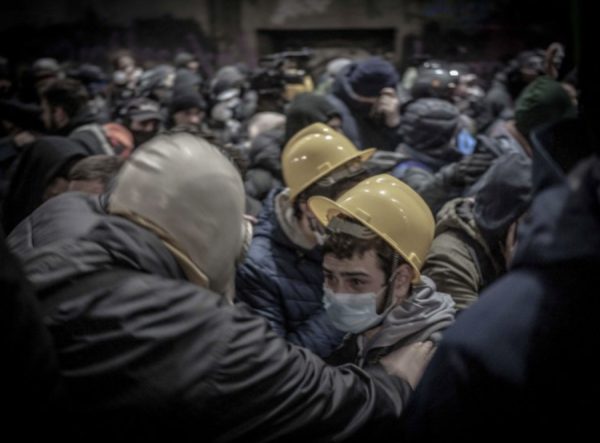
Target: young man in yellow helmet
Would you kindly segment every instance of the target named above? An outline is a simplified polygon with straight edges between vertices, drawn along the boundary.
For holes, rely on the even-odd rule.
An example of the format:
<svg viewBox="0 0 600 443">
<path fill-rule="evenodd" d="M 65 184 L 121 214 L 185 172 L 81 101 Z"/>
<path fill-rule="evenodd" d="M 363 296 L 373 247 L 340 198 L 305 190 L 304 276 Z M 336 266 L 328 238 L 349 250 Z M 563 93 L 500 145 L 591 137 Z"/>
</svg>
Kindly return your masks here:
<svg viewBox="0 0 600 443">
<path fill-rule="evenodd" d="M 258 314 L 267 318 L 273 330 L 293 344 L 305 347 L 323 357 L 329 355 L 341 342 L 344 334 L 333 326 L 327 317 L 322 305 L 323 274 L 321 270 L 322 254 L 320 245 L 324 239 L 325 230 L 317 221 L 307 204 L 308 197 L 319 195 L 335 198 L 368 176 L 362 164 L 373 154 L 374 149 L 360 151 L 344 136 L 325 124 L 315 123 L 298 132 L 287 143 L 282 154 L 282 171 L 287 188 L 278 188 L 271 192 L 259 217 L 247 258 L 237 272 L 236 293 L 238 300 L 245 302 Z"/>
<path fill-rule="evenodd" d="M 431 341 L 435 344 L 441 337 L 441 332 L 454 322 L 454 303 L 449 295 L 436 292 L 435 284 L 419 272 L 433 239 L 434 231 L 434 219 L 427 205 L 418 194 L 404 183 L 389 175 L 383 174 L 365 180 L 345 193 L 336 201 L 323 197 L 311 197 L 309 206 L 318 219 L 330 231 L 324 246 L 323 270 L 325 279 L 323 299 L 326 313 L 337 328 L 348 333 L 342 345 L 326 360 L 332 364 L 354 363 L 363 366 L 375 362 L 393 350 L 416 342 Z"/>
</svg>

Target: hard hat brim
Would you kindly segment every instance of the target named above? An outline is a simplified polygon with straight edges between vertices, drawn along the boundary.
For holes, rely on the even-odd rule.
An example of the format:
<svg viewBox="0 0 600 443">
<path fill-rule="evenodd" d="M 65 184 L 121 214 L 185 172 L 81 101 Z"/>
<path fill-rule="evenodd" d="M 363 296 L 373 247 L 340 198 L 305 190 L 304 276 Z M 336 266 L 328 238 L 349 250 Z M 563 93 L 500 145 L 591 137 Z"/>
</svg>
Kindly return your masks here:
<svg viewBox="0 0 600 443">
<path fill-rule="evenodd" d="M 290 192 L 290 201 L 294 201 L 296 197 L 304 191 L 313 184 L 320 180 L 322 178 L 332 173 L 334 170 L 355 159 L 359 159 L 363 165 L 375 152 L 377 148 L 370 148 L 365 150 L 361 151 L 357 154 L 352 156 L 337 164 L 332 165 L 331 169 L 324 172 L 315 176 L 310 183 L 306 184 L 303 188 L 299 189 L 295 192 Z"/>
</svg>

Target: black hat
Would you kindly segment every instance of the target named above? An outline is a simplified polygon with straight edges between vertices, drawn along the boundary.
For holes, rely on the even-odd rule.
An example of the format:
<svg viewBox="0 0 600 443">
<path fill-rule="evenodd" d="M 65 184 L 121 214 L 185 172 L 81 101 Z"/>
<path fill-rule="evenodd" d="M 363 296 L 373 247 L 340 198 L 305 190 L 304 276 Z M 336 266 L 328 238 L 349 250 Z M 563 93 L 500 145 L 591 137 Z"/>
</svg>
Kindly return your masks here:
<svg viewBox="0 0 600 443">
<path fill-rule="evenodd" d="M 171 116 L 177 112 L 184 110 L 195 108 L 202 110 L 206 110 L 206 104 L 203 98 L 200 94 L 193 92 L 187 92 L 174 96 L 171 102 L 169 109 L 169 113 Z"/>
<path fill-rule="evenodd" d="M 374 56 L 356 63 L 350 68 L 349 81 L 353 91 L 359 95 L 367 97 L 375 97 L 379 96 L 381 90 L 387 87 L 395 88 L 399 80 L 398 74 L 393 66 L 382 58 L 377 56 Z"/>
<path fill-rule="evenodd" d="M 532 178 L 532 164 L 529 158 L 521 154 L 508 154 L 498 158 L 481 178 L 482 186 L 476 195 L 473 212 L 474 218 L 483 236 L 489 244 L 495 244 L 499 241 L 504 241 L 510 227 L 527 209 L 531 200 Z"/>
<path fill-rule="evenodd" d="M 121 117 L 134 121 L 158 120 L 163 121 L 164 117 L 160 112 L 160 107 L 158 103 L 153 100 L 144 97 L 140 97 L 131 100 L 124 105 L 120 112 Z"/>
</svg>

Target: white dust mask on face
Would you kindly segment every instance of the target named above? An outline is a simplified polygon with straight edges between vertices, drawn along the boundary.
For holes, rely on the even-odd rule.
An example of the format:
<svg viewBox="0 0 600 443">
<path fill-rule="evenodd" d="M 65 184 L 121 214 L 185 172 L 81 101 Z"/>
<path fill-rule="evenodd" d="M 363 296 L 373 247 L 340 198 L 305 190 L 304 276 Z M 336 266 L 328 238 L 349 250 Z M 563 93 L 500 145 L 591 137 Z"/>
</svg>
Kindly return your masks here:
<svg viewBox="0 0 600 443">
<path fill-rule="evenodd" d="M 324 287 L 324 296 L 323 300 L 326 313 L 334 326 L 341 331 L 353 333 L 357 334 L 370 329 L 380 324 L 392 307 L 392 303 L 379 315 L 376 307 L 378 294 L 388 286 L 384 286 L 378 293 L 373 292 L 356 294 L 352 293 L 334 293 L 329 287 Z"/>
</svg>

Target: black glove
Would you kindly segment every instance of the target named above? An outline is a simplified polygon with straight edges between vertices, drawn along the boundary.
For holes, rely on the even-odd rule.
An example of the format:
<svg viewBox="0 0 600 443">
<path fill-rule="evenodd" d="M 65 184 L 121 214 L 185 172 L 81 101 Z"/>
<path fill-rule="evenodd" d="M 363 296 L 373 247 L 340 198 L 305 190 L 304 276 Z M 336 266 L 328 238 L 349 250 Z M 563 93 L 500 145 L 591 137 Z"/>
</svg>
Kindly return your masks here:
<svg viewBox="0 0 600 443">
<path fill-rule="evenodd" d="M 445 167 L 440 171 L 444 177 L 444 181 L 449 185 L 455 187 L 465 187 L 474 184 L 487 170 L 495 159 L 494 155 L 487 153 L 476 153 L 464 158 L 458 162 L 449 165 Z"/>
</svg>

